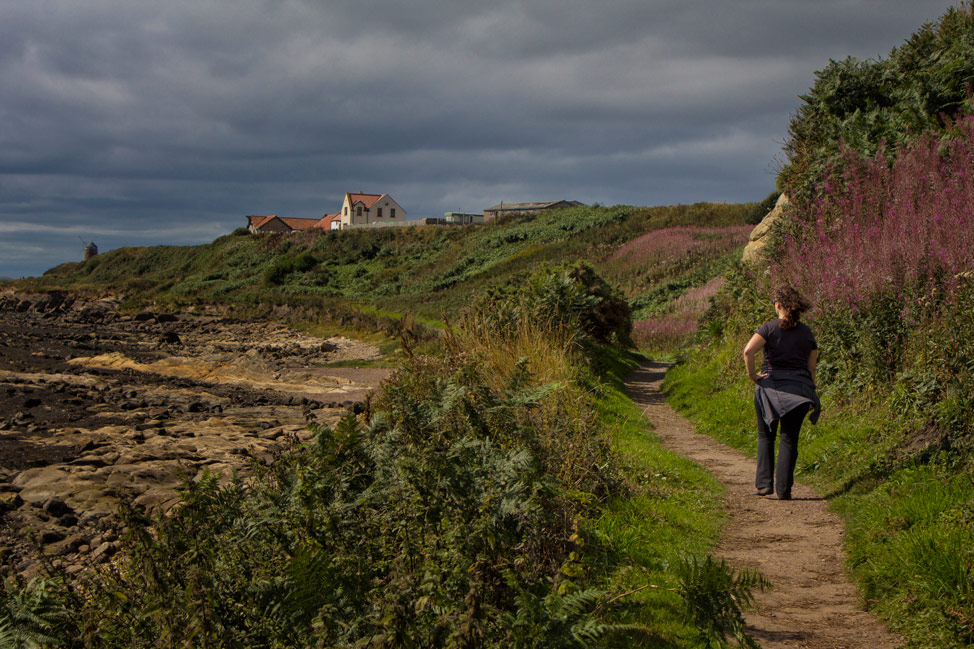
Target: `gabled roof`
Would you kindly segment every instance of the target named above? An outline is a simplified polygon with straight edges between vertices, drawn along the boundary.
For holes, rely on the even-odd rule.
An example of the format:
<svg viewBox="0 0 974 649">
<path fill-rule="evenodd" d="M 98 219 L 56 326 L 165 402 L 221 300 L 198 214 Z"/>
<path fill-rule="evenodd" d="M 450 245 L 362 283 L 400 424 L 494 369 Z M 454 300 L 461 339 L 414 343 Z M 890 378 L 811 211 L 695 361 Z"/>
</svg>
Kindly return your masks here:
<svg viewBox="0 0 974 649">
<path fill-rule="evenodd" d="M 265 216 L 253 215 L 247 216 L 249 221 L 249 225 L 258 228 L 270 220 L 276 217 L 276 215 Z"/>
<path fill-rule="evenodd" d="M 365 208 L 368 209 L 372 207 L 378 200 L 382 198 L 385 194 L 380 195 L 359 193 L 354 194 L 350 193 L 345 194 L 348 198 L 351 205 L 358 203 L 362 203 Z"/>
<path fill-rule="evenodd" d="M 316 228 L 319 219 L 309 218 L 287 217 L 277 217 L 293 230 L 306 230 Z"/>
<path fill-rule="evenodd" d="M 330 230 L 333 221 L 340 220 L 341 214 L 325 214 L 317 223 L 316 227 L 318 227 L 326 230 Z"/>
</svg>

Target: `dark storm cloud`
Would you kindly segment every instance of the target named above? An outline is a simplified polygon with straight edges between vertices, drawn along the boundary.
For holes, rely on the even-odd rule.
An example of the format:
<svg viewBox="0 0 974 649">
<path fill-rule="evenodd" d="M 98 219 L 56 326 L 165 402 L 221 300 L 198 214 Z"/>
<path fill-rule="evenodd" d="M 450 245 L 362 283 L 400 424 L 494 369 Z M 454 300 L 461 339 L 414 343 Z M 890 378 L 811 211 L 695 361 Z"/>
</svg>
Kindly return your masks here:
<svg viewBox="0 0 974 649">
<path fill-rule="evenodd" d="M 759 200 L 770 191 L 788 116 L 828 58 L 883 56 L 925 22 L 937 19 L 949 1 L 799 1 L 543 0 L 467 3 L 432 1 L 174 0 L 166 3 L 40 0 L 0 5 L 0 276 L 33 273 L 80 255 L 80 240 L 95 240 L 100 247 L 203 242 L 244 223 L 244 214 L 318 215 L 337 210 L 344 191 L 389 192 L 415 217 L 455 210 L 479 210 L 498 201 L 572 198 L 587 202 L 654 204 L 703 200 Z"/>
</svg>

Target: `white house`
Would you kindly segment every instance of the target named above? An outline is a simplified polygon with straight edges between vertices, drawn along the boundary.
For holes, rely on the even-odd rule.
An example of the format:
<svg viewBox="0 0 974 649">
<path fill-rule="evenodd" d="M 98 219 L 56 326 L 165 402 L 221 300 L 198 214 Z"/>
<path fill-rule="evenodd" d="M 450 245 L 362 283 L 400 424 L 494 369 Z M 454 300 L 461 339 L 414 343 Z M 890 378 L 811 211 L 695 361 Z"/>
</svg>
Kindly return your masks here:
<svg viewBox="0 0 974 649">
<path fill-rule="evenodd" d="M 346 193 L 340 214 L 341 228 L 370 225 L 403 223 L 406 219 L 406 212 L 398 203 L 387 194 L 382 195 L 358 193 L 354 194 Z"/>
</svg>

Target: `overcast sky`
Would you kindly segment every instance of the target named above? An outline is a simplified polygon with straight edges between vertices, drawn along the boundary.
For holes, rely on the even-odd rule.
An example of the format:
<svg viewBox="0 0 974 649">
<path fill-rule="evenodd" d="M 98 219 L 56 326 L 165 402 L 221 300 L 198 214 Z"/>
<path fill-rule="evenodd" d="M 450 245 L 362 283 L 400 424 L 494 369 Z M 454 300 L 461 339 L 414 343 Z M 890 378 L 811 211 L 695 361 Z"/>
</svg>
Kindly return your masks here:
<svg viewBox="0 0 974 649">
<path fill-rule="evenodd" d="M 414 217 L 483 209 L 501 201 L 575 199 L 586 203 L 651 205 L 763 199 L 772 189 L 790 114 L 829 58 L 882 58 L 924 23 L 934 21 L 956 2 L 945 0 L 441 0 L 164 0 L 0 0 L 0 276 L 33 275 L 82 255 L 82 241 L 94 241 L 102 251 L 121 246 L 201 243 L 243 226 L 247 214 L 316 217 L 338 211 L 345 192 L 389 193 Z"/>
</svg>

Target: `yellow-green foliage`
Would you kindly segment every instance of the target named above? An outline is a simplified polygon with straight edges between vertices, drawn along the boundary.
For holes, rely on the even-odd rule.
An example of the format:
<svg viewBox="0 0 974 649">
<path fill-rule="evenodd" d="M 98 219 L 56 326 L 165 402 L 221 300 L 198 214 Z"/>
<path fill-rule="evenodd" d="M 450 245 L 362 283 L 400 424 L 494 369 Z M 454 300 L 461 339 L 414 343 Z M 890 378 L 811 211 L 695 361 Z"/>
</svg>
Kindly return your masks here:
<svg viewBox="0 0 974 649">
<path fill-rule="evenodd" d="M 516 274 L 534 269 L 539 263 L 587 260 L 597 268 L 620 245 L 643 234 L 665 227 L 692 225 L 709 226 L 737 225 L 749 221 L 752 204 L 701 204 L 645 208 L 625 206 L 571 208 L 462 228 L 428 226 L 374 230 L 329 231 L 254 235 L 239 232 L 200 246 L 113 249 L 85 263 L 65 264 L 21 285 L 35 289 L 67 288 L 92 292 L 119 291 L 142 303 L 170 304 L 217 303 L 241 307 L 277 300 L 274 295 L 285 296 L 286 301 L 307 304 L 334 298 L 363 301 L 386 310 L 438 319 L 444 315 L 455 317 L 469 302 L 470 295 L 501 284 Z"/>
</svg>

